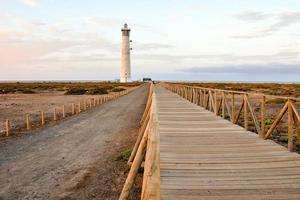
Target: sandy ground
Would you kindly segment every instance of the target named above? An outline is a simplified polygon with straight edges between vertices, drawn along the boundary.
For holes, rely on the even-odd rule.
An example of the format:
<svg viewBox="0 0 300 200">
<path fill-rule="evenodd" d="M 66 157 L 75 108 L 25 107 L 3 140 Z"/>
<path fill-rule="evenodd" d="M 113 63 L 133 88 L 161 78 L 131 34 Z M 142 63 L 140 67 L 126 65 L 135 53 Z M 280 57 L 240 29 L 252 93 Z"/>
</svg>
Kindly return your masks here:
<svg viewBox="0 0 300 200">
<path fill-rule="evenodd" d="M 73 103 L 77 103 L 80 101 L 91 99 L 95 97 L 99 97 L 100 96 L 88 95 L 64 95 L 64 92 L 44 92 L 46 93 L 28 94 L 0 94 L 0 130 L 4 130 L 4 123 L 6 119 L 9 119 L 13 128 L 21 128 L 25 127 L 25 113 L 31 114 L 32 120 L 40 122 L 40 111 L 44 111 L 47 118 L 52 118 L 54 106 L 56 108 L 59 115 L 61 112 L 62 105 L 65 105 L 66 113 L 71 113 L 72 106 L 70 105 Z"/>
<path fill-rule="evenodd" d="M 55 126 L 47 127 L 43 129 L 38 129 L 30 133 L 8 138 L 1 138 L 0 143 L 0 199 L 81 199 L 117 199 L 119 193 L 125 180 L 128 168 L 124 162 L 120 162 L 113 161 L 113 156 L 119 153 L 122 149 L 133 145 L 139 125 L 139 121 L 144 109 L 146 98 L 146 86 L 144 86 L 127 95 L 64 121 Z"/>
</svg>

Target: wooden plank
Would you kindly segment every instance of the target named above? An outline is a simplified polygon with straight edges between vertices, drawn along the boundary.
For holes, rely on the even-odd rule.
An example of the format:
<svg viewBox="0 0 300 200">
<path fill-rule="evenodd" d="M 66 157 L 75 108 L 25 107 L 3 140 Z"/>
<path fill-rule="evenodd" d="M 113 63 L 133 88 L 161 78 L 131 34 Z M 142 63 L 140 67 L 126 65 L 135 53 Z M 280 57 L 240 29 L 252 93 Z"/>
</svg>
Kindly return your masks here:
<svg viewBox="0 0 300 200">
<path fill-rule="evenodd" d="M 234 111 L 234 95 L 231 96 L 231 108 L 226 103 L 226 96 L 222 93 L 222 99 L 219 103 L 215 90 L 206 90 L 206 96 L 203 89 L 199 90 L 199 99 L 197 99 L 197 90 L 185 89 L 188 99 L 194 104 L 158 86 L 155 90 L 157 103 L 158 128 L 160 135 L 160 157 L 161 199 L 257 199 L 298 199 L 300 195 L 300 156 L 296 153 L 290 153 L 285 147 L 281 146 L 270 140 L 262 140 L 257 134 L 250 132 L 215 115 L 220 107 L 224 116 L 225 108 L 231 115 L 231 120 L 237 123 L 242 110 L 246 118 L 249 113 L 257 129 L 262 130 L 250 104 L 249 99 L 246 95 L 237 112 Z M 197 106 L 197 103 L 213 109 L 213 113 Z M 285 105 L 279 116 L 288 109 Z M 294 112 L 292 102 L 290 108 Z M 296 113 L 293 118 L 297 119 Z"/>
</svg>

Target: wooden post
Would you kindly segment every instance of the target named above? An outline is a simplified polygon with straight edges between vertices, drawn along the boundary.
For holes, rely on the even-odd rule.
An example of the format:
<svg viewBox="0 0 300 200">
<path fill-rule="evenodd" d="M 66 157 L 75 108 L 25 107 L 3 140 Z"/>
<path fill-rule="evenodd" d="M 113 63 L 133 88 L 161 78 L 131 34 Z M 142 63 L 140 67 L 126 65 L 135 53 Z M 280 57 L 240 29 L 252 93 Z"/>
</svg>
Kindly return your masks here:
<svg viewBox="0 0 300 200">
<path fill-rule="evenodd" d="M 222 95 L 222 117 L 225 118 L 225 93 L 223 90 Z"/>
<path fill-rule="evenodd" d="M 81 103 L 79 101 L 78 106 L 78 113 L 82 112 L 81 111 Z"/>
<path fill-rule="evenodd" d="M 215 89 L 214 94 L 214 111 L 215 115 L 218 115 L 218 105 L 217 96 L 217 92 Z"/>
<path fill-rule="evenodd" d="M 232 93 L 231 96 L 231 116 L 232 114 L 231 122 L 234 122 L 235 118 L 234 120 L 235 112 L 235 103 L 234 99 L 235 101 L 234 97 L 234 93 Z"/>
<path fill-rule="evenodd" d="M 87 109 L 87 104 L 85 99 L 84 101 L 84 106 L 83 107 L 85 112 Z"/>
<path fill-rule="evenodd" d="M 202 107 L 205 108 L 206 96 L 206 92 L 205 88 L 202 92 Z"/>
<path fill-rule="evenodd" d="M 202 89 L 200 89 L 199 92 L 199 105 L 202 106 Z"/>
<path fill-rule="evenodd" d="M 94 108 L 96 105 L 96 97 L 94 97 Z"/>
<path fill-rule="evenodd" d="M 244 127 L 247 131 L 248 129 L 248 106 L 246 100 L 247 102 L 247 94 L 244 94 L 244 100 L 243 98 L 244 104 Z"/>
<path fill-rule="evenodd" d="M 200 89 L 198 89 L 200 88 L 196 89 L 196 95 L 195 104 L 198 105 L 199 105 L 200 95 Z"/>
<path fill-rule="evenodd" d="M 45 120 L 44 113 L 45 112 L 41 111 L 41 125 L 44 125 L 45 124 Z"/>
<path fill-rule="evenodd" d="M 65 118 L 66 117 L 65 112 L 65 105 L 63 105 L 62 108 L 62 117 Z"/>
<path fill-rule="evenodd" d="M 10 123 L 8 119 L 7 118 L 5 124 L 6 128 L 6 132 L 5 130 L 6 133 L 6 136 L 9 136 L 10 132 Z"/>
<path fill-rule="evenodd" d="M 261 126 L 260 137 L 263 138 L 264 138 L 265 132 L 265 113 L 266 111 L 265 106 L 266 98 L 263 94 L 261 101 Z"/>
<path fill-rule="evenodd" d="M 75 105 L 76 104 L 72 103 L 72 115 L 76 114 L 75 113 Z"/>
<path fill-rule="evenodd" d="M 31 129 L 31 125 L 30 121 L 29 114 L 25 114 L 26 122 L 26 129 L 29 130 Z"/>
<path fill-rule="evenodd" d="M 208 91 L 208 95 L 207 98 L 208 96 L 207 102 L 208 100 L 208 105 L 209 111 L 212 111 L 212 107 L 211 98 L 211 90 Z"/>
<path fill-rule="evenodd" d="M 89 108 L 93 107 L 92 106 L 92 102 L 90 98 L 89 100 Z"/>
<path fill-rule="evenodd" d="M 57 119 L 56 108 L 54 108 L 53 115 L 53 120 L 56 121 Z"/>
<path fill-rule="evenodd" d="M 293 128 L 293 110 L 291 105 L 291 101 L 293 100 L 289 99 L 288 100 L 288 149 L 291 153 L 293 150 L 293 131 L 294 133 Z"/>
</svg>

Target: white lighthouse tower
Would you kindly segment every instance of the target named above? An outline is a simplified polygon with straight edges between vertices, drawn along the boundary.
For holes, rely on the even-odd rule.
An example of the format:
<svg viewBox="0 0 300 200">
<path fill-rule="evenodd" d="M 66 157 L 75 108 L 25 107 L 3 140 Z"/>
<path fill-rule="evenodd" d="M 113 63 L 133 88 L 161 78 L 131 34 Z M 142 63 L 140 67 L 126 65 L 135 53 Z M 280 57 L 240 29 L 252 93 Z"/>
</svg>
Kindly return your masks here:
<svg viewBox="0 0 300 200">
<path fill-rule="evenodd" d="M 122 33 L 122 48 L 121 63 L 120 78 L 120 82 L 131 82 L 131 73 L 130 54 L 130 49 L 131 51 L 130 44 L 130 29 L 129 29 L 127 24 L 125 23 L 123 28 L 121 29 Z"/>
</svg>

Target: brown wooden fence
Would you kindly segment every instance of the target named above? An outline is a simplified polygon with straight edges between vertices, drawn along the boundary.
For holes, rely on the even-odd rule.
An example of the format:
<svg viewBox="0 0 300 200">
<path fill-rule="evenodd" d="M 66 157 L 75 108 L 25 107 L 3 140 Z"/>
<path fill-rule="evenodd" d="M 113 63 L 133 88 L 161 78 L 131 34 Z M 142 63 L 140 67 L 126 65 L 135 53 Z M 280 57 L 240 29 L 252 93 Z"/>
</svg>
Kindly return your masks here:
<svg viewBox="0 0 300 200">
<path fill-rule="evenodd" d="M 160 156 L 159 151 L 159 139 L 158 124 L 156 110 L 156 104 L 155 95 L 153 92 L 153 84 L 151 83 L 147 102 L 145 110 L 143 116 L 141 120 L 141 128 L 140 128 L 137 140 L 135 144 L 128 162 L 131 166 L 130 170 L 119 199 L 123 200 L 127 199 L 130 191 L 133 185 L 139 169 L 141 166 L 144 159 L 145 159 L 144 166 L 144 170 L 142 190 L 141 199 L 145 200 L 154 199 L 152 200 L 160 199 L 160 169 L 159 160 Z"/>
<path fill-rule="evenodd" d="M 84 99 L 80 101 L 69 104 L 63 105 L 58 107 L 58 106 L 52 108 L 52 112 L 38 111 L 24 114 L 24 121 L 22 122 L 12 119 L 8 119 L 1 123 L 0 124 L 0 135 L 9 136 L 17 132 L 27 131 L 36 128 L 42 127 L 48 123 L 55 122 L 80 113 L 89 110 L 102 104 L 106 102 L 127 94 L 132 91 L 139 87 L 135 87 L 119 92 L 115 92 L 110 94 Z"/>
<path fill-rule="evenodd" d="M 293 151 L 295 145 L 299 145 L 300 137 L 300 132 L 299 125 L 300 119 L 299 112 L 297 108 L 299 105 L 300 99 L 298 98 L 268 95 L 227 90 L 189 86 L 177 84 L 163 83 L 162 86 L 178 94 L 189 101 L 215 113 L 216 114 L 231 121 L 232 123 L 241 125 L 246 129 L 257 133 L 262 138 L 267 139 L 272 136 L 275 136 L 272 138 L 281 137 L 286 133 L 287 147 L 289 151 Z"/>
</svg>

